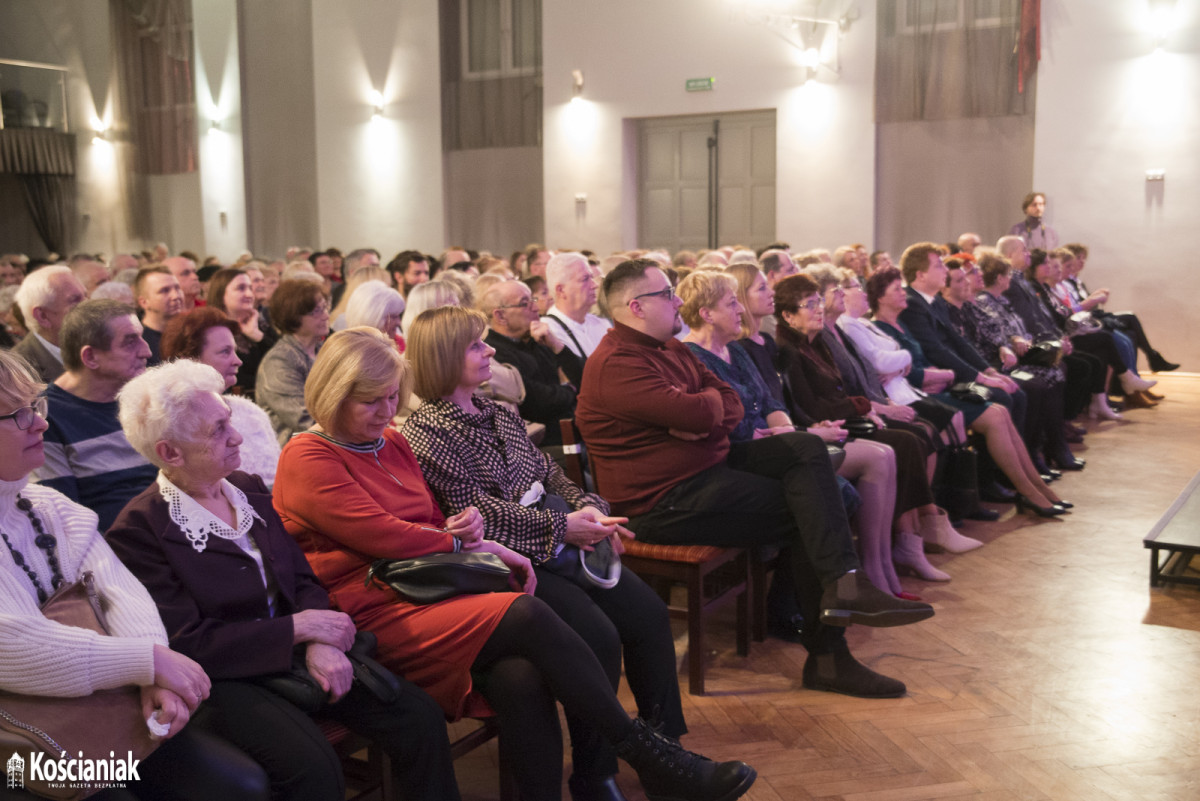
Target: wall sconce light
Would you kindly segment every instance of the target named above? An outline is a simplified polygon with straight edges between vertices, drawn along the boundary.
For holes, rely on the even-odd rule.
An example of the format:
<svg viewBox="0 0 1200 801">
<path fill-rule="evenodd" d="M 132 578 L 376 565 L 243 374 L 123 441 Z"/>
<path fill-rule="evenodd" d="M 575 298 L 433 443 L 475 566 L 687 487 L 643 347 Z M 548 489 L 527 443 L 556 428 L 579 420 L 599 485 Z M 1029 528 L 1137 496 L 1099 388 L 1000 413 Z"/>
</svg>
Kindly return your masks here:
<svg viewBox="0 0 1200 801">
<path fill-rule="evenodd" d="M 217 131 L 221 129 L 221 121 L 217 119 L 210 119 L 209 130 L 212 131 Z"/>
<path fill-rule="evenodd" d="M 378 118 L 382 116 L 384 108 L 384 103 L 381 91 L 375 90 L 371 94 L 371 103 L 373 111 L 372 116 L 374 118 Z"/>
<path fill-rule="evenodd" d="M 94 131 L 92 139 L 93 144 L 107 143 L 111 141 L 111 131 L 106 128 L 104 129 L 99 129 Z"/>
<path fill-rule="evenodd" d="M 803 53 L 801 57 L 801 64 L 805 67 L 814 70 L 821 64 L 820 51 L 815 47 L 808 47 Z"/>
<path fill-rule="evenodd" d="M 578 100 L 582 97 L 584 86 L 583 70 L 576 69 L 572 71 L 572 101 Z"/>
<path fill-rule="evenodd" d="M 1172 33 L 1176 23 L 1176 0 L 1148 0 L 1149 12 L 1149 27 L 1155 39 L 1155 52 L 1161 52 L 1165 47 L 1168 36 Z"/>
</svg>

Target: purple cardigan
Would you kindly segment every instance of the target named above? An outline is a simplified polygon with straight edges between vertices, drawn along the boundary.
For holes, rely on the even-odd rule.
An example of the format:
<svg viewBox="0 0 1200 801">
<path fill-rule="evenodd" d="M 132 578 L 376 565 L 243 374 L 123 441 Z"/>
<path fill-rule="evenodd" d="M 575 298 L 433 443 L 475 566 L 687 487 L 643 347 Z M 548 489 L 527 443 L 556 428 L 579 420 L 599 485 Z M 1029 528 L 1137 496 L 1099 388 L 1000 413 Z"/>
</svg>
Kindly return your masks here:
<svg viewBox="0 0 1200 801">
<path fill-rule="evenodd" d="M 120 559 L 147 588 L 158 607 L 169 638 L 171 648 L 197 661 L 213 680 L 249 677 L 288 670 L 292 664 L 293 614 L 306 609 L 329 609 L 329 596 L 315 578 L 302 551 L 285 530 L 263 482 L 257 477 L 236 470 L 227 480 L 243 492 L 263 522 L 256 521 L 250 531 L 277 586 L 275 617 L 270 617 L 265 589 L 256 563 L 234 543 L 217 536 L 209 537 L 205 550 L 198 553 L 172 519 L 156 484 L 152 484 L 125 507 L 105 537 Z"/>
</svg>

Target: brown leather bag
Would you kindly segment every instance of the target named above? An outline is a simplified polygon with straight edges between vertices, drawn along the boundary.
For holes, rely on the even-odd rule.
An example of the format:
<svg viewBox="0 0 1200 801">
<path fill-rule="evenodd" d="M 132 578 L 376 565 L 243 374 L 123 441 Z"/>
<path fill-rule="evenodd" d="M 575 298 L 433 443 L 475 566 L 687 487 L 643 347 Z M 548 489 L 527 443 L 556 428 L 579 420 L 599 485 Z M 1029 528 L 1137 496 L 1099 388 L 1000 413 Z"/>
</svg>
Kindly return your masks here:
<svg viewBox="0 0 1200 801">
<path fill-rule="evenodd" d="M 60 801 L 74 801 L 85 798 L 120 781 L 73 781 L 66 779 L 33 782 L 30 777 L 34 753 L 43 753 L 41 763 L 56 762 L 65 754 L 65 758 L 99 760 L 125 760 L 132 754 L 132 759 L 140 761 L 150 755 L 161 742 L 151 738 L 142 710 L 140 692 L 137 687 L 127 686 L 109 690 L 99 690 L 86 697 L 69 698 L 20 695 L 0 691 L 0 760 L 8 763 L 14 753 L 24 760 L 23 787 L 34 795 Z M 48 618 L 64 625 L 80 627 L 108 635 L 102 601 L 95 588 L 92 572 L 85 572 L 77 582 L 60 588 L 42 605 L 42 612 Z"/>
</svg>

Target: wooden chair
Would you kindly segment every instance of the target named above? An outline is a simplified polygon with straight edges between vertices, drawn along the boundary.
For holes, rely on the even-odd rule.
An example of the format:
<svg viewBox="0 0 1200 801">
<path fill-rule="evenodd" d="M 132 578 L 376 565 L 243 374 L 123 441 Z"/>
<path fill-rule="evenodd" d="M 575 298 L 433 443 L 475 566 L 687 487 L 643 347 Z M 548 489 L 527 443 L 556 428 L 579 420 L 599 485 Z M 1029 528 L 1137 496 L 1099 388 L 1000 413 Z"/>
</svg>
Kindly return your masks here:
<svg viewBox="0 0 1200 801">
<path fill-rule="evenodd" d="M 691 695 L 703 695 L 705 691 L 705 626 L 710 616 L 731 602 L 736 602 L 736 649 L 739 656 L 748 656 L 752 617 L 748 589 L 751 585 L 750 555 L 745 549 L 711 546 L 688 546 L 654 545 L 635 540 L 626 543 L 622 563 L 656 588 L 663 596 L 672 617 L 686 619 L 688 631 L 688 684 Z M 560 420 L 565 456 L 564 470 L 575 483 L 585 487 L 585 447 L 572 419 Z M 687 590 L 683 606 L 670 603 L 671 584 L 683 584 Z"/>
<path fill-rule="evenodd" d="M 394 797 L 394 784 L 390 761 L 380 748 L 365 736 L 356 734 L 337 722 L 319 719 L 318 724 L 323 734 L 330 743 L 341 760 L 348 790 L 355 795 L 347 795 L 347 801 L 391 801 Z M 480 718 L 481 725 L 450 743 L 451 758 L 457 759 L 498 736 L 499 728 L 496 718 Z M 499 801 L 520 801 L 514 777 L 501 759 L 499 773 Z M 365 752 L 366 759 L 359 758 Z"/>
</svg>

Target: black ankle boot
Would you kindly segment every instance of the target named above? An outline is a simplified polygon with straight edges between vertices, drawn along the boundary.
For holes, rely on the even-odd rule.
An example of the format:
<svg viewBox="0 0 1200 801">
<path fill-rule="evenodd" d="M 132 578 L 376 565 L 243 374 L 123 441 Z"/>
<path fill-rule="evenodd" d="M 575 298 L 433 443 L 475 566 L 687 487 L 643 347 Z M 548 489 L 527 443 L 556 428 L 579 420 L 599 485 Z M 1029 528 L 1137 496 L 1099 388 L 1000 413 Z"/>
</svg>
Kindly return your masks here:
<svg viewBox="0 0 1200 801">
<path fill-rule="evenodd" d="M 602 779 L 588 778 L 582 778 L 573 774 L 568 781 L 568 786 L 572 801 L 627 801 L 617 784 L 614 776 L 609 776 Z"/>
<path fill-rule="evenodd" d="M 1148 356 L 1150 370 L 1154 372 L 1167 372 L 1177 370 L 1180 366 L 1179 364 L 1170 362 L 1166 359 L 1157 351 L 1151 351 Z"/>
<path fill-rule="evenodd" d="M 649 801 L 731 801 L 743 795 L 756 780 L 756 770 L 739 760 L 717 763 L 683 748 L 677 740 L 662 734 L 639 718 L 633 721 L 633 727 L 625 739 L 616 745 L 617 755 L 635 768 Z"/>
</svg>

